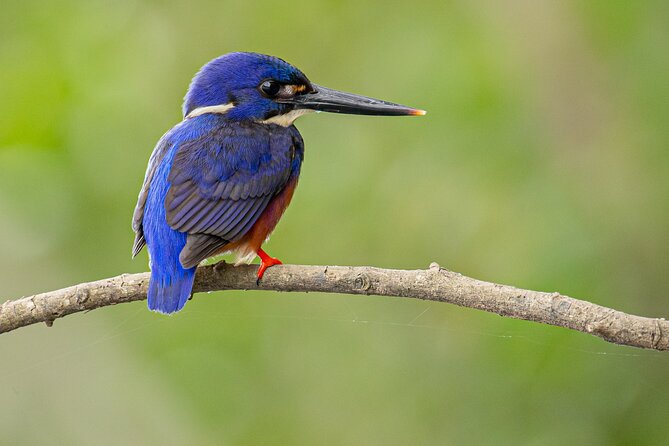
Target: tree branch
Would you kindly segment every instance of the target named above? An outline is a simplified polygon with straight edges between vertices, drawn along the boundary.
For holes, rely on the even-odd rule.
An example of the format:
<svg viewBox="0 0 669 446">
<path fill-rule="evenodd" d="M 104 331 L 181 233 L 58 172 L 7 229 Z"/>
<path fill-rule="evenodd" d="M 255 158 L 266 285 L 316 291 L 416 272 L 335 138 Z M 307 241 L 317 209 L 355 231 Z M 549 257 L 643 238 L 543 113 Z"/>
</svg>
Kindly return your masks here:
<svg viewBox="0 0 669 446">
<path fill-rule="evenodd" d="M 495 313 L 500 315 L 562 327 L 594 335 L 612 343 L 659 350 L 669 350 L 669 323 L 663 319 L 635 316 L 556 293 L 548 293 L 521 289 L 510 286 L 480 281 L 441 268 L 434 262 L 428 270 L 397 270 L 363 267 L 277 265 L 268 270 L 260 285 L 256 286 L 256 265 L 235 267 L 224 262 L 198 268 L 193 292 L 225 290 L 254 289 L 301 292 L 321 292 L 402 297 L 445 302 Z M 146 299 L 149 273 L 128 274 L 5 302 L 0 308 L 0 333 L 8 332 L 27 325 L 43 322 L 50 326 L 55 319 L 74 313 L 122 303 Z"/>
</svg>

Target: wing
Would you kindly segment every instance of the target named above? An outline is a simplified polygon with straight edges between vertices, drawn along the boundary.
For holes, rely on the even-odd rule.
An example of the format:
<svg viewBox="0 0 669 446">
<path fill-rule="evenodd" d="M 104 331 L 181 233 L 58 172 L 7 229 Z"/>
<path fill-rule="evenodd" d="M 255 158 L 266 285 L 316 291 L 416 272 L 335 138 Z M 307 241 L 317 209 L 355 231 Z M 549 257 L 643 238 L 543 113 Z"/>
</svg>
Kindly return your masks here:
<svg viewBox="0 0 669 446">
<path fill-rule="evenodd" d="M 283 189 L 293 169 L 296 153 L 301 153 L 301 139 L 296 139 L 293 133 L 286 130 L 274 132 L 266 126 L 257 124 L 218 128 L 206 137 L 181 144 L 175 154 L 168 179 L 170 186 L 165 200 L 166 218 L 169 225 L 175 230 L 189 234 L 186 245 L 180 255 L 181 264 L 186 268 L 194 266 L 221 249 L 228 243 L 239 240 L 256 222 L 273 196 Z"/>
<path fill-rule="evenodd" d="M 142 187 L 139 194 L 137 203 L 133 213 L 132 228 L 135 233 L 135 238 L 132 250 L 132 257 L 135 257 L 141 250 L 145 244 L 143 225 L 144 209 L 148 195 L 150 185 L 156 170 L 165 155 L 170 149 L 171 145 L 168 141 L 167 134 L 159 140 L 150 158 Z"/>
</svg>

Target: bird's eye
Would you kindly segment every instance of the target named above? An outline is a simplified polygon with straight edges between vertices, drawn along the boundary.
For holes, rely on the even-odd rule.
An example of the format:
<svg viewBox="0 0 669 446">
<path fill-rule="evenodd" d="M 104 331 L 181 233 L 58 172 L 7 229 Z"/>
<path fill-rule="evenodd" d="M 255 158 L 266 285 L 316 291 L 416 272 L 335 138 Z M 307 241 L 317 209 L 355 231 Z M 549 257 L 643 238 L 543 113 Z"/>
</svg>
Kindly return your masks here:
<svg viewBox="0 0 669 446">
<path fill-rule="evenodd" d="M 260 89 L 263 94 L 271 98 L 276 96 L 279 92 L 281 88 L 281 84 L 279 82 L 272 80 L 266 80 L 260 84 Z"/>
</svg>

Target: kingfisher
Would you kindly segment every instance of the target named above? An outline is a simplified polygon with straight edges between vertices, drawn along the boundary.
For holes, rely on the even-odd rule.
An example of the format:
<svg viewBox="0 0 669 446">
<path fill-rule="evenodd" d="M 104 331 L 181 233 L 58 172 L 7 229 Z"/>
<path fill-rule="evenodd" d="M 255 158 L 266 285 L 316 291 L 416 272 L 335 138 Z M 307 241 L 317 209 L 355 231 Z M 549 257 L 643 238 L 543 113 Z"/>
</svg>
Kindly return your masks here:
<svg viewBox="0 0 669 446">
<path fill-rule="evenodd" d="M 257 274 L 258 284 L 268 267 L 282 263 L 277 259 L 269 256 L 262 248 L 290 202 L 297 184 L 304 155 L 303 139 L 293 123 L 299 117 L 310 112 L 325 112 L 370 115 L 425 115 L 424 111 L 393 103 L 323 87 L 313 83 L 297 68 L 277 57 L 249 52 L 234 52 L 215 58 L 203 66 L 191 81 L 183 103 L 183 120 L 163 135 L 152 152 L 134 212 L 132 224 L 135 236 L 132 252 L 134 258 L 146 244 L 149 254 L 151 274 L 148 290 L 148 308 L 153 311 L 170 314 L 181 310 L 191 295 L 196 268 L 205 259 L 228 252 L 236 253 L 237 264 L 250 263 L 257 255 L 261 262 Z"/>
</svg>

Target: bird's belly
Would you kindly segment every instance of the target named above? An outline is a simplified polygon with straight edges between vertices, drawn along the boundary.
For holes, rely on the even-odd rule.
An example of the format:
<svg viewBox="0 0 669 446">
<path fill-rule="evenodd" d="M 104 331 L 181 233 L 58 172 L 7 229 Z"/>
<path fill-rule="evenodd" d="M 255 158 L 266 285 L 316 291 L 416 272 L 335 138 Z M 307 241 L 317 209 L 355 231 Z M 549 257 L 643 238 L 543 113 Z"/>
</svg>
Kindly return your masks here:
<svg viewBox="0 0 669 446">
<path fill-rule="evenodd" d="M 236 255 L 236 264 L 249 263 L 254 259 L 263 242 L 270 236 L 291 200 L 297 183 L 298 178 L 295 174 L 289 180 L 285 187 L 271 200 L 256 222 L 242 238 L 225 246 L 221 252 L 234 252 Z"/>
</svg>

